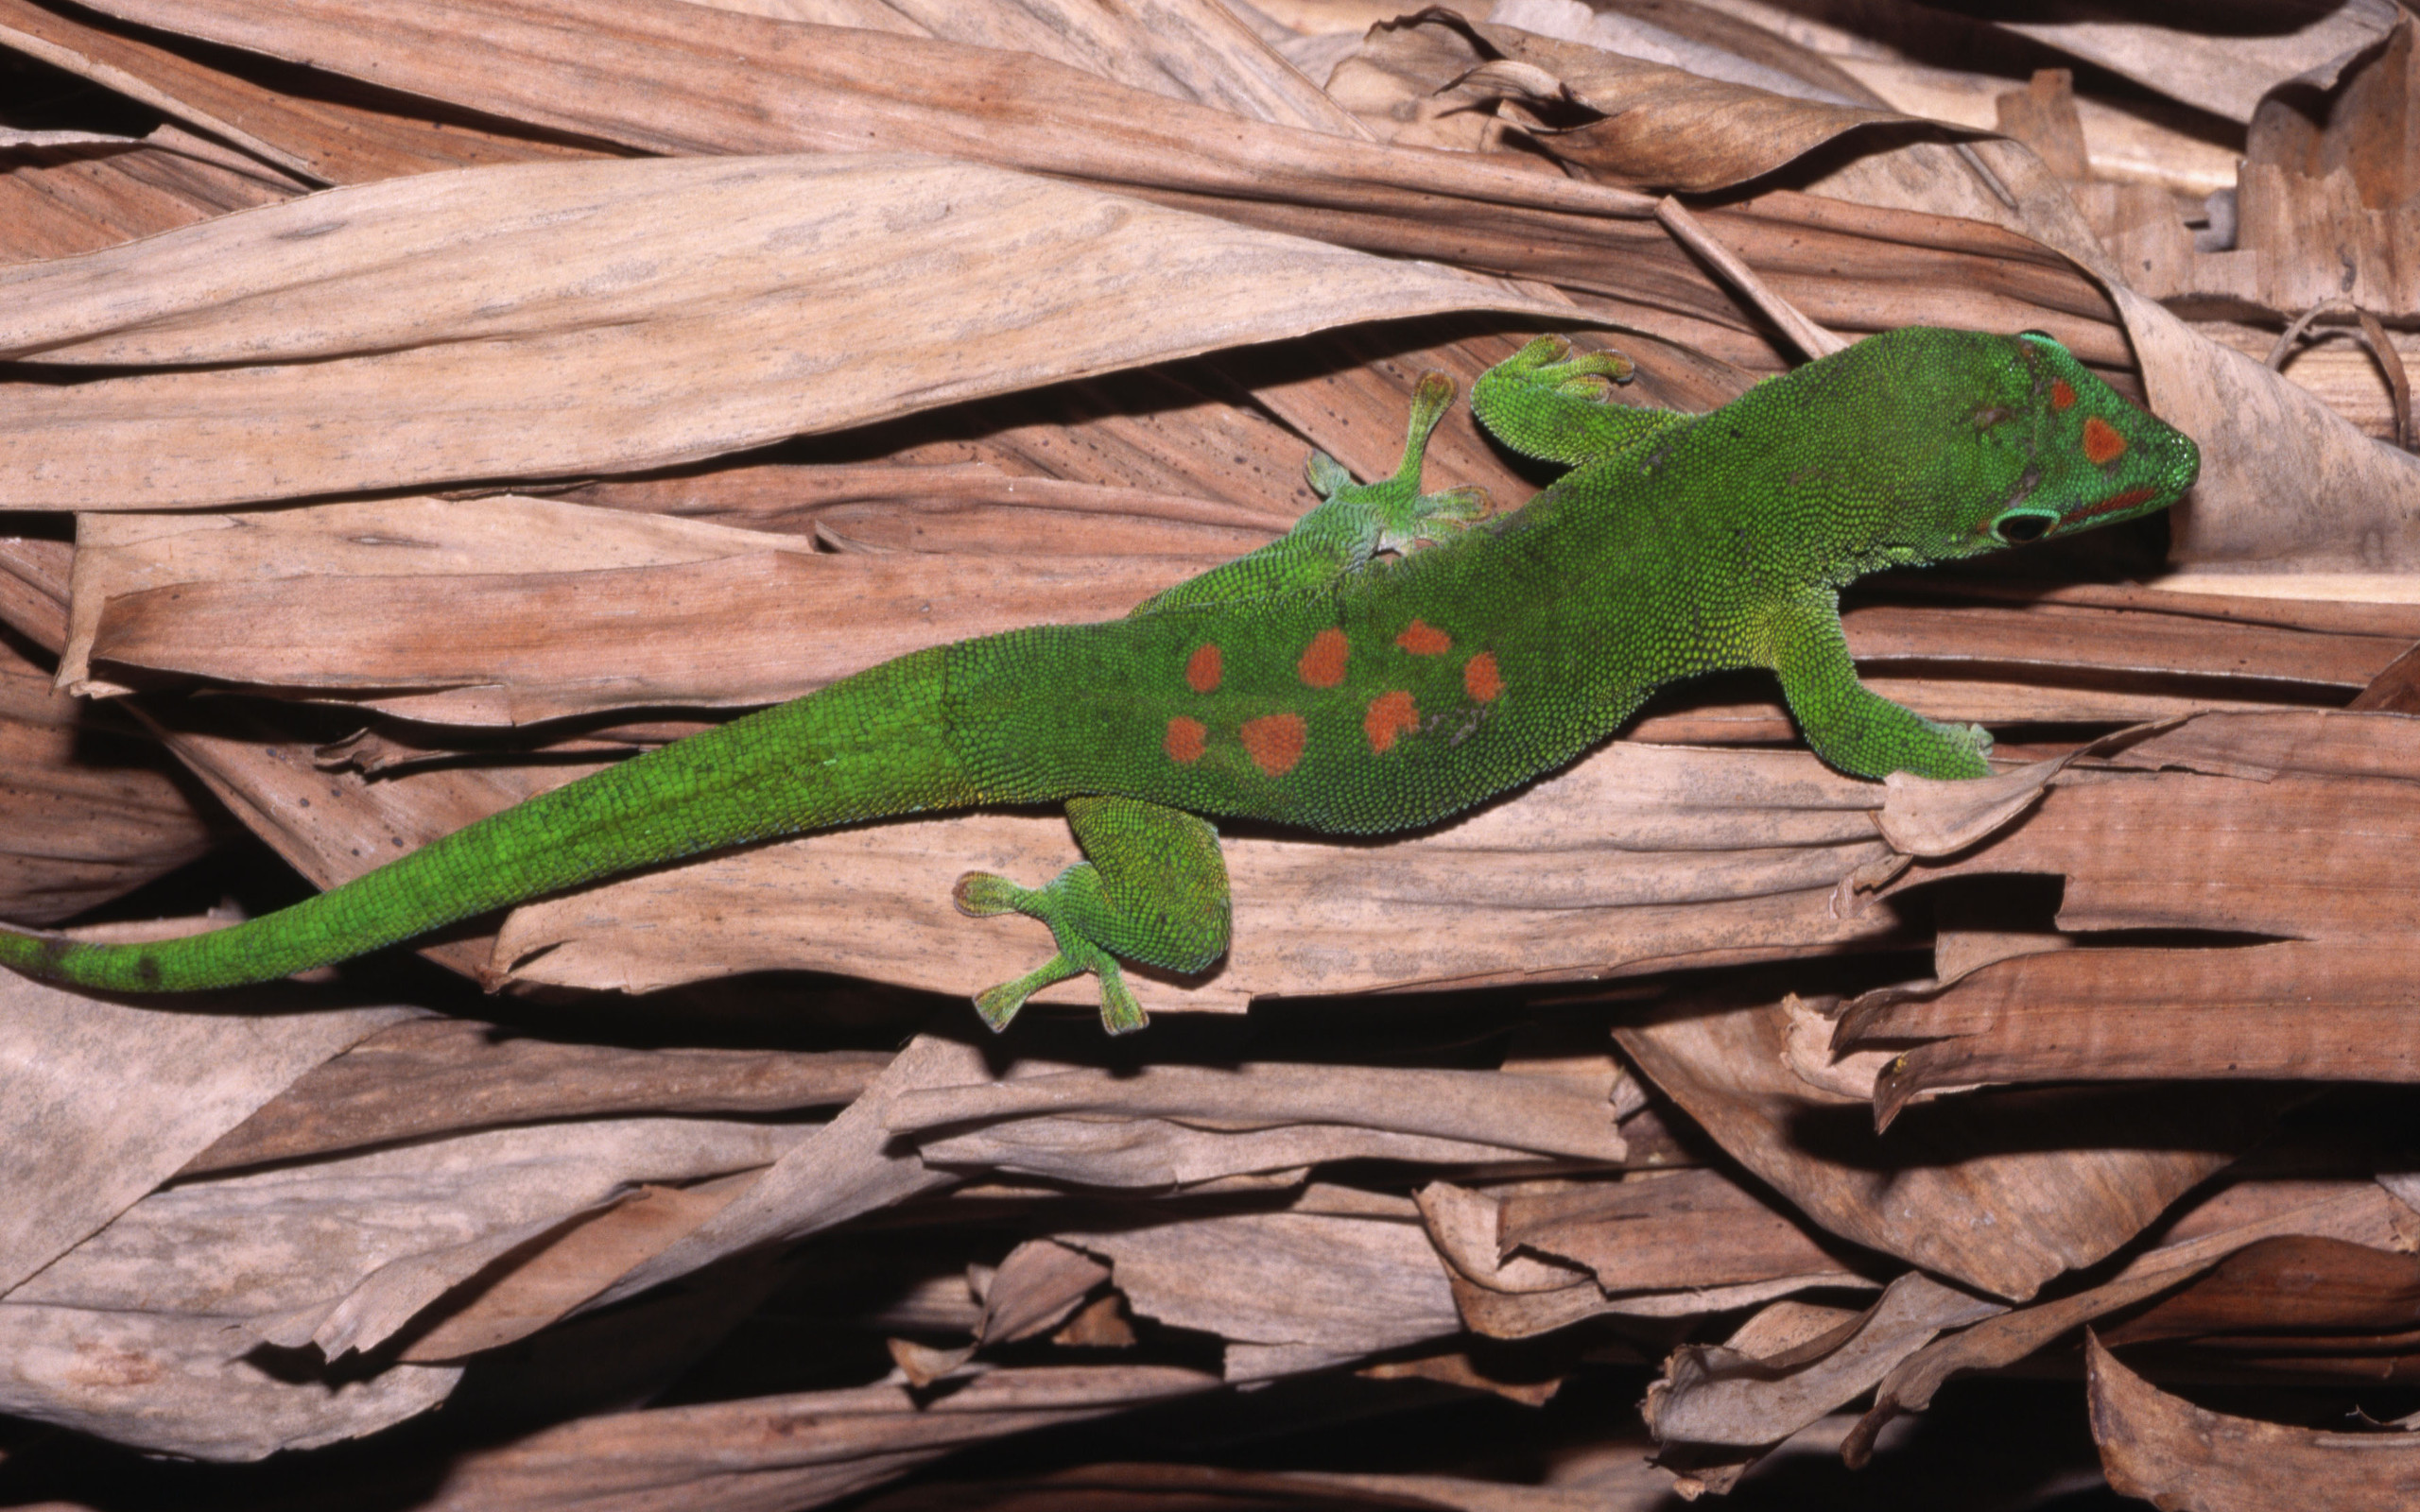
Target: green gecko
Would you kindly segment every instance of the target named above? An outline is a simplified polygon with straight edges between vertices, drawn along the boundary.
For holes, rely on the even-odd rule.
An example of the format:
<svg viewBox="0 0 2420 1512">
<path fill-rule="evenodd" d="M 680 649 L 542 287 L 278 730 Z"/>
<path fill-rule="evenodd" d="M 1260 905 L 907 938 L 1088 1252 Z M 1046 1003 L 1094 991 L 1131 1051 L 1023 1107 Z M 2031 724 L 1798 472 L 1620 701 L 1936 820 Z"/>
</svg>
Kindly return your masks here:
<svg viewBox="0 0 2420 1512">
<path fill-rule="evenodd" d="M 959 878 L 954 900 L 967 915 L 1027 914 L 1051 928 L 1058 953 L 1039 969 L 974 1000 L 987 1023 L 1003 1029 L 1034 990 L 1089 971 L 1098 975 L 1105 1027 L 1119 1034 L 1145 1024 L 1119 961 L 1198 974 L 1228 948 L 1230 892 L 1212 816 L 1360 835 L 1426 826 L 1575 759 L 1610 734 L 1660 685 L 1725 668 L 1770 667 L 1815 753 L 1855 776 L 1984 777 L 1990 738 L 1979 727 L 1939 724 L 1874 694 L 1857 679 L 1836 609 L 1839 590 L 1868 572 L 1959 558 L 2138 516 L 2174 503 L 2198 474 L 2194 442 L 2114 392 L 2054 339 L 1914 328 L 1876 335 L 1696 416 L 1611 403 L 1629 363 L 1544 337 L 1478 378 L 1472 404 L 1486 428 L 1513 450 L 1570 469 L 1520 510 L 1487 518 L 1479 490 L 1420 491 L 1423 451 L 1454 395 L 1443 373 L 1421 378 L 1399 472 L 1363 486 L 1322 453 L 1307 463 L 1320 502 L 1280 541 L 1163 593 L 1114 623 L 1038 627 L 920 651 L 541 795 L 308 901 L 242 924 L 161 943 L 107 946 L 0 928 L 0 963 L 43 979 L 110 990 L 174 992 L 264 981 L 352 957 L 469 917 L 690 853 L 862 820 L 969 806 L 1061 802 L 1087 859 L 1034 889 L 979 871 Z"/>
</svg>

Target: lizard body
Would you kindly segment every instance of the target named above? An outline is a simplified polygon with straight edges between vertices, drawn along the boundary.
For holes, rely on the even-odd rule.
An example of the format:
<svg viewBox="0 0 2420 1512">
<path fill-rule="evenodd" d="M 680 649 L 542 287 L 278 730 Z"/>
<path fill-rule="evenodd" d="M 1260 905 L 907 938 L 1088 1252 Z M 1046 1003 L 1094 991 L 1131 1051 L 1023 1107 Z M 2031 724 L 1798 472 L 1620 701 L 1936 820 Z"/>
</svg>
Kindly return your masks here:
<svg viewBox="0 0 2420 1512">
<path fill-rule="evenodd" d="M 1510 447 L 1573 469 L 1518 511 L 1483 520 L 1477 491 L 1420 492 L 1421 454 L 1453 390 L 1442 374 L 1424 377 L 1398 474 L 1362 486 L 1320 453 L 1308 470 L 1323 501 L 1281 541 L 1162 593 L 1118 622 L 1034 627 L 918 652 L 533 799 L 301 904 L 228 929 L 152 945 L 107 946 L 0 929 L 0 963 L 45 979 L 120 990 L 186 990 L 266 980 L 365 953 L 458 919 L 648 864 L 776 835 L 934 809 L 1063 801 L 1088 858 L 1039 889 L 971 872 L 955 892 L 966 913 L 1025 912 L 1051 926 L 1060 953 L 1038 971 L 976 999 L 988 1022 L 1004 1027 L 1033 989 L 1088 970 L 1101 977 L 1104 1022 L 1115 1033 L 1143 1023 L 1117 959 L 1197 972 L 1226 950 L 1229 894 L 1211 816 L 1367 834 L 1429 824 L 1571 760 L 1608 735 L 1662 684 L 1727 667 L 1771 667 L 1816 752 L 1854 775 L 1985 776 L 1989 739 L 1979 728 L 1933 723 L 1870 692 L 1857 680 L 1836 612 L 1839 589 L 1870 571 L 1964 557 L 2165 508 L 2191 484 L 2200 464 L 2191 440 L 2118 396 L 2050 338 L 1913 329 L 1874 337 L 1696 417 L 1607 403 L 1629 365 L 1542 339 L 1480 378 L 1473 401 L 1481 421 Z M 1375 556 L 1426 538 L 1439 543 L 1394 558 Z"/>
</svg>

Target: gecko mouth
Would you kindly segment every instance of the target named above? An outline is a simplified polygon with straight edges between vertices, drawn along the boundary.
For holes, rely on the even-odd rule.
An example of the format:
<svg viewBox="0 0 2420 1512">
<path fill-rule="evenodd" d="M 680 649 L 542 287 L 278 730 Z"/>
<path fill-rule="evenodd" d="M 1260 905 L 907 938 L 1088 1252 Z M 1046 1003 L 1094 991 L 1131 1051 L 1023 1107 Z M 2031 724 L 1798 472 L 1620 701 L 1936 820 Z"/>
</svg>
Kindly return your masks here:
<svg viewBox="0 0 2420 1512">
<path fill-rule="evenodd" d="M 2135 507 L 2156 496 L 2157 490 L 2146 487 L 2125 490 L 2093 505 L 2068 514 L 2063 519 L 2063 526 L 2073 529 L 2106 515 Z"/>
</svg>

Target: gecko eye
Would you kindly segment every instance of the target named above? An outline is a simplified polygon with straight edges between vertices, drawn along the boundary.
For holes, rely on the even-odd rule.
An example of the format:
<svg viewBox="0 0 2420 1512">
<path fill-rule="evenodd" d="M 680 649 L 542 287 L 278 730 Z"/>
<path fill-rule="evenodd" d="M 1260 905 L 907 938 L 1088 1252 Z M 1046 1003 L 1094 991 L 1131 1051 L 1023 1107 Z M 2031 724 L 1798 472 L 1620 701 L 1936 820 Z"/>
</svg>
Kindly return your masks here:
<svg viewBox="0 0 2420 1512">
<path fill-rule="evenodd" d="M 1991 529 L 1995 538 L 2005 544 L 2022 544 L 2036 541 L 2044 538 L 2057 522 L 2057 517 L 2038 512 L 2014 511 L 1994 521 Z"/>
</svg>

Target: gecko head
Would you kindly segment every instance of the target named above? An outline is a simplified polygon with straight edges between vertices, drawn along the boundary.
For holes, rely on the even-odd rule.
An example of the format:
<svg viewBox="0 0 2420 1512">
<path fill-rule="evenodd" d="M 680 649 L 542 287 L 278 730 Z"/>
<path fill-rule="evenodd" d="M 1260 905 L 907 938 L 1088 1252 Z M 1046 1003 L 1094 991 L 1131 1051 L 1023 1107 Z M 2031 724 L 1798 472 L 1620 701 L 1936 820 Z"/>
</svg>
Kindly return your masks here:
<svg viewBox="0 0 2420 1512">
<path fill-rule="evenodd" d="M 2174 504 L 2199 475 L 2200 453 L 2190 438 L 2135 405 L 2085 368 L 2063 344 L 2043 332 L 2027 332 L 2006 341 L 2007 362 L 1997 387 L 2022 392 L 1997 398 L 1976 417 L 1995 430 L 2006 429 L 2029 459 L 2007 492 L 1978 500 L 1964 527 L 1974 553 L 2050 539 L 2148 514 Z"/>
<path fill-rule="evenodd" d="M 1798 421 L 1779 492 L 1833 491 L 1832 520 L 1850 576 L 1889 566 L 1916 565 L 1980 555 L 2145 515 L 2175 503 L 2199 473 L 2199 452 L 2186 435 L 2132 404 L 2047 334 L 2000 335 L 1912 326 L 1876 335 L 1794 372 L 1770 402 L 1796 406 Z M 1754 389 L 1736 404 L 1744 409 L 1764 389 Z"/>
</svg>

